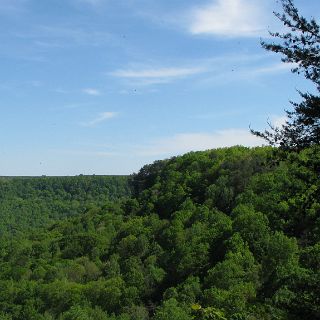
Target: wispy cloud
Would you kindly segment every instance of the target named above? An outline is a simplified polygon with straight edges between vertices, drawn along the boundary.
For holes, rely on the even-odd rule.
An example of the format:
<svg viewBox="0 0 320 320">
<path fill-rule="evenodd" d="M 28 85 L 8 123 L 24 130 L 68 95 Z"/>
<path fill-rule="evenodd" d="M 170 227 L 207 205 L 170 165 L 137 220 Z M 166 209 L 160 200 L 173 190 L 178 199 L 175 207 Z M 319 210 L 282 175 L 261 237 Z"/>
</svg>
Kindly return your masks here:
<svg viewBox="0 0 320 320">
<path fill-rule="evenodd" d="M 254 146 L 262 145 L 264 141 L 252 135 L 248 129 L 228 129 L 214 132 L 215 133 L 185 133 L 177 134 L 171 137 L 164 138 L 156 141 L 152 145 L 137 148 L 137 154 L 141 156 L 169 156 L 176 155 L 191 151 L 205 150 L 214 148 L 227 147 L 235 145 Z"/>
<path fill-rule="evenodd" d="M 261 36 L 266 33 L 267 25 L 264 12 L 266 12 L 264 4 L 265 1 L 249 0 L 215 0 L 206 5 L 194 8 L 189 14 L 189 24 L 188 28 L 189 32 L 196 35 L 201 34 L 209 34 L 218 36 L 237 37 L 252 37 Z"/>
<path fill-rule="evenodd" d="M 241 68 L 234 73 L 234 80 L 244 80 L 246 81 L 255 80 L 262 77 L 267 76 L 289 72 L 293 67 L 294 69 L 294 64 L 288 63 L 276 63 L 264 62 L 259 65 L 249 66 L 245 66 Z"/>
<path fill-rule="evenodd" d="M 88 95 L 94 96 L 98 96 L 102 94 L 101 93 L 98 89 L 92 88 L 86 88 L 82 90 L 82 92 Z"/>
<path fill-rule="evenodd" d="M 197 73 L 198 73 L 203 70 L 197 68 L 164 68 L 160 69 L 156 69 L 136 70 L 119 70 L 114 72 L 113 75 L 121 77 L 130 78 L 170 78 L 183 77 Z"/>
<path fill-rule="evenodd" d="M 73 0 L 77 3 L 82 4 L 86 4 L 94 7 L 98 7 L 107 3 L 109 1 L 107 0 Z"/>
<path fill-rule="evenodd" d="M 248 71 L 249 74 L 254 75 L 258 75 L 279 73 L 291 70 L 292 69 L 295 67 L 295 64 L 289 63 L 277 63 L 269 65 L 253 68 L 253 69 Z"/>
<path fill-rule="evenodd" d="M 187 80 L 191 79 L 193 84 L 197 83 L 201 85 L 206 83 L 224 85 L 236 81 L 250 81 L 255 80 L 260 77 L 287 72 L 296 66 L 294 64 L 278 62 L 273 56 L 269 55 L 239 53 L 238 55 L 233 54 L 217 56 L 210 58 L 190 60 L 183 62 L 185 66 L 181 66 L 174 65 L 169 67 L 161 66 L 156 63 L 157 67 L 148 66 L 136 64 L 132 67 L 116 70 L 107 74 L 125 81 L 125 84 L 137 86 L 138 85 L 145 86 L 150 85 L 171 83 L 175 81 Z M 124 90 L 122 93 L 126 93 Z"/>
<path fill-rule="evenodd" d="M 1 0 L 0 3 L 0 14 L 14 14 L 21 13 L 24 9 L 24 5 L 29 1 L 27 0 Z"/>
<path fill-rule="evenodd" d="M 292 68 L 294 68 L 294 65 L 289 63 L 280 63 L 267 60 L 263 61 L 259 61 L 255 63 L 250 63 L 250 61 L 238 62 L 236 60 L 232 63 L 222 62 L 216 66 L 212 66 L 209 73 L 207 72 L 206 76 L 200 79 L 199 85 L 228 85 L 234 82 L 250 82 L 256 85 L 261 83 L 260 80 L 266 77 L 284 73 L 289 73 Z"/>
<path fill-rule="evenodd" d="M 129 80 L 135 79 L 135 83 L 138 79 L 139 84 L 152 84 L 167 83 L 177 79 L 185 78 L 194 75 L 205 72 L 205 70 L 201 67 L 194 68 L 186 67 L 181 68 L 177 67 L 171 67 L 167 68 L 152 68 L 130 69 L 122 69 L 109 73 L 113 76 Z"/>
<path fill-rule="evenodd" d="M 119 114 L 116 112 L 104 112 L 102 113 L 101 113 L 95 118 L 91 120 L 86 122 L 82 122 L 81 125 L 84 126 L 88 127 L 92 127 L 98 124 L 108 120 L 116 117 Z"/>
<path fill-rule="evenodd" d="M 120 153 L 116 151 L 103 151 L 85 150 L 67 149 L 50 149 L 50 151 L 55 153 L 67 155 L 75 155 L 93 157 L 105 157 L 124 156 L 125 154 Z"/>
<path fill-rule="evenodd" d="M 189 117 L 192 119 L 203 120 L 207 120 L 211 121 L 214 119 L 227 118 L 234 117 L 238 116 L 237 117 L 241 116 L 245 113 L 248 112 L 244 109 L 241 110 L 237 109 L 228 109 L 222 108 L 220 109 L 225 111 L 216 112 L 218 111 L 208 113 L 196 114 Z"/>
<path fill-rule="evenodd" d="M 19 39 L 26 39 L 37 48 L 49 50 L 75 46 L 91 46 L 95 47 L 104 46 L 118 46 L 122 43 L 118 37 L 104 30 L 96 29 L 89 25 L 63 24 L 61 25 L 37 25 L 25 31 L 16 32 L 12 35 Z"/>
<path fill-rule="evenodd" d="M 46 38 L 55 41 L 55 45 L 59 44 L 58 40 L 62 40 L 64 45 L 71 41 L 75 44 L 82 45 L 88 45 L 97 46 L 106 44 L 114 37 L 110 33 L 99 31 L 85 30 L 84 28 L 80 28 L 65 26 L 42 26 L 39 30 L 39 35 L 41 31 Z"/>
<path fill-rule="evenodd" d="M 56 88 L 51 91 L 61 94 L 67 94 L 71 92 L 72 91 L 61 88 Z"/>
</svg>

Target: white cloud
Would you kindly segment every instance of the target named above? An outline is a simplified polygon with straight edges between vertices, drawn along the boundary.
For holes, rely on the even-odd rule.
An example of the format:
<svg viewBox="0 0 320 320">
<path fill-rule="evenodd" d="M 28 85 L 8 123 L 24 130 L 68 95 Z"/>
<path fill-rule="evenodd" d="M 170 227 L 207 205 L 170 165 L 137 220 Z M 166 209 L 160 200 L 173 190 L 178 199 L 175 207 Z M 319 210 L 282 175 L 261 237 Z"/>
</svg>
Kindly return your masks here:
<svg viewBox="0 0 320 320">
<path fill-rule="evenodd" d="M 267 25 L 266 19 L 264 18 L 266 10 L 264 7 L 264 1 L 250 0 L 215 0 L 217 1 L 212 1 L 206 6 L 196 8 L 191 11 L 189 21 L 189 31 L 193 34 L 210 34 L 219 36 L 240 37 L 250 37 L 261 36 L 266 33 Z"/>
<path fill-rule="evenodd" d="M 147 84 L 166 83 L 178 79 L 184 78 L 201 73 L 206 71 L 202 68 L 178 68 L 172 67 L 170 68 L 154 68 L 132 69 L 125 69 L 117 70 L 111 73 L 111 75 L 117 77 L 127 79 L 134 79 L 136 83 L 137 79 L 140 84 L 149 85 Z"/>
<path fill-rule="evenodd" d="M 102 122 L 106 121 L 115 117 L 119 114 L 115 112 L 104 112 L 102 113 L 101 113 L 95 118 L 94 119 L 87 122 L 81 123 L 81 125 L 85 126 L 90 127 L 94 126 Z"/>
<path fill-rule="evenodd" d="M 288 120 L 288 117 L 284 115 L 282 116 L 275 115 L 271 117 L 271 124 L 276 127 L 280 128 L 284 125 L 285 125 Z"/>
<path fill-rule="evenodd" d="M 176 155 L 191 151 L 197 151 L 223 147 L 228 147 L 236 145 L 253 146 L 262 145 L 263 141 L 250 133 L 249 129 L 227 129 L 214 132 L 215 133 L 187 133 L 177 134 L 171 137 L 161 139 L 146 147 L 137 148 L 137 153 L 141 156 L 169 156 Z"/>
<path fill-rule="evenodd" d="M 98 89 L 92 88 L 86 88 L 82 90 L 82 92 L 88 95 L 97 96 L 101 95 L 101 93 Z"/>
</svg>

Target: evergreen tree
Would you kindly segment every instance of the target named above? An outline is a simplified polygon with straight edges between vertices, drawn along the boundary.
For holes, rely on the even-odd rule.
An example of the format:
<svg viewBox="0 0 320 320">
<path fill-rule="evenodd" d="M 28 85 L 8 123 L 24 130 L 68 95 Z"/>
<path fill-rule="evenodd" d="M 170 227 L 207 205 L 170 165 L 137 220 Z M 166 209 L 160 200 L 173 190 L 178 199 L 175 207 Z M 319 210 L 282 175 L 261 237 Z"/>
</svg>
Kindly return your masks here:
<svg viewBox="0 0 320 320">
<path fill-rule="evenodd" d="M 312 81 L 316 87 L 316 94 L 306 93 L 299 92 L 302 98 L 301 103 L 291 102 L 294 111 L 286 111 L 288 119 L 284 125 L 280 128 L 269 124 L 271 130 L 266 130 L 262 132 L 251 130 L 254 135 L 264 138 L 270 145 L 277 146 L 284 150 L 288 150 L 299 151 L 310 146 L 319 145 L 320 141 L 320 98 L 319 94 L 320 90 L 320 27 L 315 19 L 308 20 L 301 15 L 292 0 L 281 0 L 284 12 L 283 14 L 275 13 L 275 15 L 289 30 L 289 32 L 282 34 L 278 32 L 274 33 L 270 32 L 271 36 L 280 40 L 279 43 L 271 42 L 273 43 L 262 42 L 262 47 L 269 51 L 283 54 L 282 62 L 287 63 L 294 63 L 293 73 L 303 74 L 305 78 Z"/>
</svg>

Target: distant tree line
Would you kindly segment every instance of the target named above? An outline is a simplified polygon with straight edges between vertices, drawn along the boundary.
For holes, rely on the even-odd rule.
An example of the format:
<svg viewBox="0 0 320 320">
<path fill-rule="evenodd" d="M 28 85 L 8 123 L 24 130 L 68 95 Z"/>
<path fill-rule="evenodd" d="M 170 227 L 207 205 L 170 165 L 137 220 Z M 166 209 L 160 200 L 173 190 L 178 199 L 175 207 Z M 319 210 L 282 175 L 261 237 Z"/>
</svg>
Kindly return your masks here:
<svg viewBox="0 0 320 320">
<path fill-rule="evenodd" d="M 0 235 L 7 232 L 12 234 L 32 228 L 46 225 L 58 219 L 79 214 L 91 207 L 101 204 L 108 200 L 115 200 L 122 197 L 131 195 L 128 183 L 128 177 L 124 176 L 81 176 L 69 177 L 0 177 Z"/>
</svg>

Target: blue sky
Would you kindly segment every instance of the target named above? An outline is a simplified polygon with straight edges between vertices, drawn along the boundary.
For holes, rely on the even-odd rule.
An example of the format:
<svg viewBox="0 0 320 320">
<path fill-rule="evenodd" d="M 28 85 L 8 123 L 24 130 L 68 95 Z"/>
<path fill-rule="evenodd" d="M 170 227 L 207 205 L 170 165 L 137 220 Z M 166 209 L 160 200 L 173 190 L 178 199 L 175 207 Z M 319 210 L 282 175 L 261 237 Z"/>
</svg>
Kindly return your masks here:
<svg viewBox="0 0 320 320">
<path fill-rule="evenodd" d="M 264 51 L 260 46 L 260 38 L 268 39 L 267 30 L 281 30 L 281 26 L 272 14 L 273 10 L 281 10 L 276 0 L 32 0 L 0 0 L 0 26 L 1 30 L 0 49 L 0 175 L 66 175 L 89 174 L 126 174 L 135 172 L 146 163 L 191 151 L 239 144 L 253 146 L 263 143 L 249 133 L 249 125 L 256 129 L 265 129 L 268 119 L 279 125 L 284 119 L 284 109 L 289 107 L 288 100 L 299 100 L 296 89 L 313 90 L 304 79 L 290 73 L 290 66 L 281 63 L 280 56 Z M 295 0 L 302 14 L 308 17 L 320 12 L 320 2 L 316 0 Z"/>
</svg>

